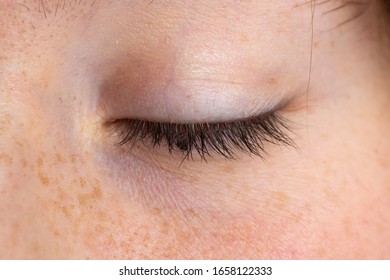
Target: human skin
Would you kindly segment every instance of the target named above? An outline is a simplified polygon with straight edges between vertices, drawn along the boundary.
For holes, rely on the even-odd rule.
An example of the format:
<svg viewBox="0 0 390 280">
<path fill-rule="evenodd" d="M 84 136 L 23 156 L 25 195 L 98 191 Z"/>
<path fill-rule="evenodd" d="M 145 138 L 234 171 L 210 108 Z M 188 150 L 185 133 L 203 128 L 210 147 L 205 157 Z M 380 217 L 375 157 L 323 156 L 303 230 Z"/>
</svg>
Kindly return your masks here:
<svg viewBox="0 0 390 280">
<path fill-rule="evenodd" d="M 388 46 L 379 5 L 373 1 L 367 6 L 350 4 L 338 10 L 343 1 L 331 1 L 316 5 L 293 0 L 259 1 L 158 0 L 152 1 L 59 1 L 0 1 L 0 258 L 9 259 L 384 259 L 390 258 L 390 116 L 390 95 Z M 115 118 L 136 118 L 170 122 L 223 121 L 251 115 L 284 99 L 290 101 L 279 113 L 292 123 L 290 135 L 297 148 L 265 144 L 267 155 L 263 158 L 237 151 L 234 160 L 214 154 L 205 161 L 197 157 L 182 162 L 180 153 L 169 154 L 165 146 L 152 148 L 142 145 L 116 147 L 117 135 L 105 124 Z M 257 102 L 256 110 L 248 107 Z"/>
</svg>

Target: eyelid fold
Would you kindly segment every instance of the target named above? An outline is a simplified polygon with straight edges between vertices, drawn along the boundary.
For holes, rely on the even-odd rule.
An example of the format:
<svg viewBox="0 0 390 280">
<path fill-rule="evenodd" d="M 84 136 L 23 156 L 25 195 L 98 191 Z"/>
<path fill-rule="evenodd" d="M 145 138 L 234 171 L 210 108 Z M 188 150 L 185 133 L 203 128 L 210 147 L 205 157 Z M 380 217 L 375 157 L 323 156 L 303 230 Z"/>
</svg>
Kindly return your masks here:
<svg viewBox="0 0 390 280">
<path fill-rule="evenodd" d="M 223 70 L 223 65 L 213 66 L 199 66 L 201 70 L 192 68 L 182 69 L 176 65 L 163 63 L 156 61 L 154 65 L 146 62 L 130 58 L 131 66 L 119 67 L 110 74 L 105 74 L 103 79 L 98 84 L 99 91 L 97 103 L 97 109 L 103 112 L 107 119 L 140 119 L 161 122 L 190 123 L 195 122 L 223 122 L 235 119 L 242 119 L 272 111 L 287 99 L 301 91 L 300 87 L 291 83 L 281 84 L 284 78 L 274 78 L 276 73 L 266 72 L 259 73 L 259 69 L 225 65 L 229 70 Z"/>
</svg>

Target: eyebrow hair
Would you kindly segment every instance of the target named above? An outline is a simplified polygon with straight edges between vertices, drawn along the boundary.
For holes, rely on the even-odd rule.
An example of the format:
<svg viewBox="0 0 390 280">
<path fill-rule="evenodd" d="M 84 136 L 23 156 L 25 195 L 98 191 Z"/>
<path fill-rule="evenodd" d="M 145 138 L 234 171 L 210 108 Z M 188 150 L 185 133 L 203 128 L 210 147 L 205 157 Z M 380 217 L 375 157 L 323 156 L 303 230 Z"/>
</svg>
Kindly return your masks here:
<svg viewBox="0 0 390 280">
<path fill-rule="evenodd" d="M 322 1 L 310 0 L 317 6 L 323 5 L 328 6 L 327 11 L 322 14 L 325 15 L 333 13 L 336 13 L 341 10 L 348 8 L 354 9 L 350 16 L 343 21 L 339 23 L 338 23 L 336 27 L 339 27 L 361 18 L 367 11 L 372 3 L 372 1 L 362 0 L 357 0 L 353 1 L 347 0 L 341 0 L 337 1 L 333 0 L 326 0 Z"/>
<path fill-rule="evenodd" d="M 14 0 L 19 6 L 31 13 L 36 13 L 47 19 L 48 18 L 54 18 L 58 16 L 65 15 L 65 16 L 74 15 L 77 17 L 77 12 L 81 15 L 86 12 L 90 12 L 100 8 L 98 6 L 115 4 L 115 1 L 99 0 L 33 0 L 35 1 L 27 0 Z M 337 27 L 344 25 L 363 16 L 368 9 L 372 1 L 364 0 L 357 0 L 353 1 L 347 0 L 302 0 L 301 4 L 296 5 L 299 6 L 303 6 L 307 5 L 313 8 L 317 6 L 326 6 L 327 11 L 323 15 L 339 12 L 338 11 L 352 6 L 355 8 L 355 12 L 351 16 L 340 23 L 337 24 Z M 119 1 L 128 8 L 134 0 L 128 0 L 126 1 Z M 139 0 L 145 2 L 146 7 L 152 5 L 155 0 Z M 236 2 L 238 0 L 230 0 Z"/>
<path fill-rule="evenodd" d="M 97 0 L 46 0 L 24 1 L 20 1 L 14 0 L 16 4 L 31 13 L 36 13 L 42 15 L 44 18 L 55 17 L 61 13 L 78 12 L 84 10 L 92 9 L 97 7 L 99 2 L 102 3 L 101 1 Z M 112 1 L 105 1 L 105 4 L 112 4 Z"/>
</svg>

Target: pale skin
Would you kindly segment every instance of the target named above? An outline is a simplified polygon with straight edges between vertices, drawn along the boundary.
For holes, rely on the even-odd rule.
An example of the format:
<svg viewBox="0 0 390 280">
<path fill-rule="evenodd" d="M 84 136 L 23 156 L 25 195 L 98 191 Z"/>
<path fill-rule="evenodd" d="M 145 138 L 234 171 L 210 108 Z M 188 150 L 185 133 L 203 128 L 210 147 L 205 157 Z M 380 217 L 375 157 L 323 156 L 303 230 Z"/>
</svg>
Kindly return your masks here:
<svg viewBox="0 0 390 280">
<path fill-rule="evenodd" d="M 303 1 L 179 1 L 173 0 L 135 1 L 60 1 L 26 1 L 0 0 L 0 259 L 315 259 L 390 259 L 390 95 L 388 46 L 379 5 L 373 1 L 360 16 L 352 21 L 344 22 L 360 13 L 362 6 L 350 5 L 338 10 L 343 1 L 330 1 L 316 7 Z M 255 114 L 282 100 L 289 100 L 280 113 L 294 124 L 291 135 L 298 149 L 266 144 L 267 160 L 237 152 L 238 158 L 232 161 L 216 155 L 205 162 L 196 157 L 181 164 L 180 154 L 170 155 L 163 146 L 152 149 L 143 146 L 115 148 L 115 135 L 103 124 L 118 117 L 139 118 L 172 122 L 219 121 Z"/>
</svg>

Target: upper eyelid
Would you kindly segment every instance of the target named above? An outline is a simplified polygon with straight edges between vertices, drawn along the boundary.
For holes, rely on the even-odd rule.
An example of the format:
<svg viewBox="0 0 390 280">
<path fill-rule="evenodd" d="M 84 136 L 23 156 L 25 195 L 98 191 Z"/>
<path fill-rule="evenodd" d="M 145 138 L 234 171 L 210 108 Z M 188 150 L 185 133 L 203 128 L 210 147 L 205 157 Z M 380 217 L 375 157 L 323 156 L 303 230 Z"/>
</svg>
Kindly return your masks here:
<svg viewBox="0 0 390 280">
<path fill-rule="evenodd" d="M 127 118 L 163 122 L 191 123 L 212 122 L 225 122 L 249 119 L 254 117 L 258 118 L 261 114 L 265 115 L 268 113 L 281 110 L 288 106 L 292 103 L 298 101 L 304 93 L 297 90 L 291 93 L 288 91 L 282 93 L 266 91 L 259 86 L 246 88 L 237 88 L 233 87 L 227 89 L 221 86 L 213 87 L 205 87 L 189 93 L 175 89 L 178 91 L 169 90 L 166 91 L 133 88 L 123 83 L 111 85 L 112 82 L 104 82 L 101 87 L 99 95 L 96 102 L 96 109 L 105 115 L 105 121 L 109 122 L 113 120 Z M 133 84 L 142 84 L 142 81 L 137 81 Z M 186 99 L 188 95 L 191 99 Z"/>
</svg>

